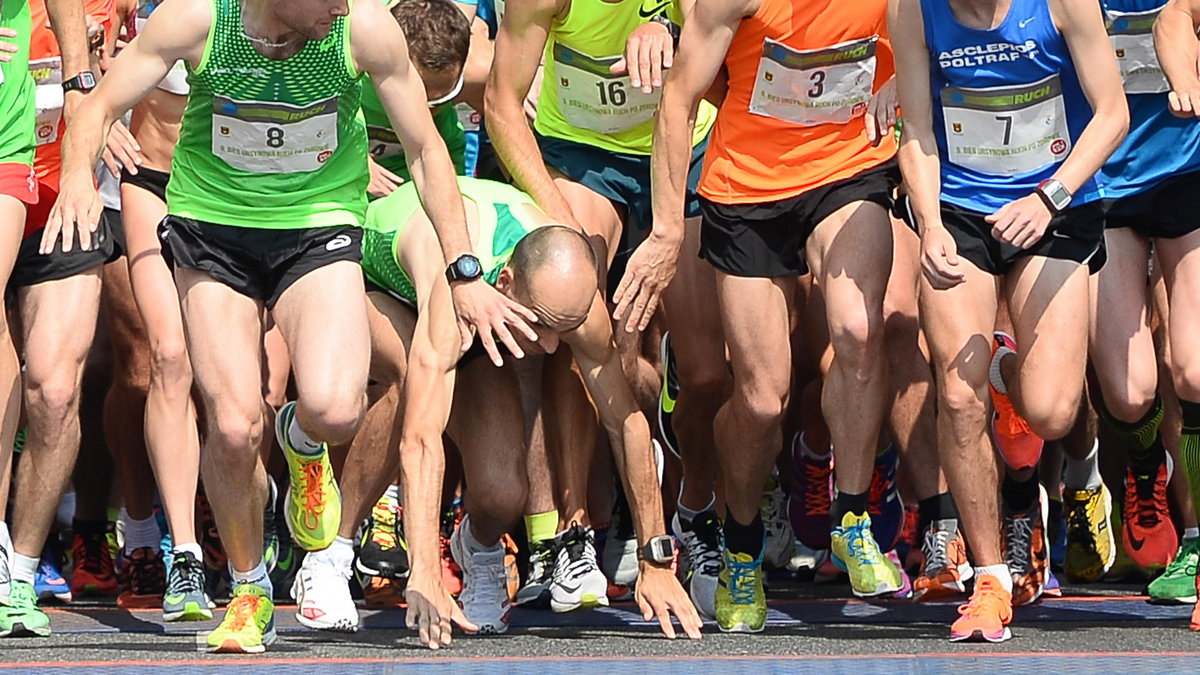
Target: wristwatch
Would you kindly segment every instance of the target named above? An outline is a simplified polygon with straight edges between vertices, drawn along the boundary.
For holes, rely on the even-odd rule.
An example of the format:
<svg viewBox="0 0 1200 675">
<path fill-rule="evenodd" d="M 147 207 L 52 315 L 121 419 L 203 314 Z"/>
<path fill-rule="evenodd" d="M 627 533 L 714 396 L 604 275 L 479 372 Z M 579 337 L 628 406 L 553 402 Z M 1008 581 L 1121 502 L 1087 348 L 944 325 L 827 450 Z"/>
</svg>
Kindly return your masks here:
<svg viewBox="0 0 1200 675">
<path fill-rule="evenodd" d="M 675 45 L 677 48 L 681 33 L 681 27 L 662 14 L 658 14 L 650 18 L 650 22 L 658 23 L 666 27 Z"/>
<path fill-rule="evenodd" d="M 463 254 L 452 263 L 446 270 L 446 275 L 449 282 L 464 281 L 471 281 L 482 277 L 482 267 L 479 260 L 476 256 L 469 254 Z"/>
<path fill-rule="evenodd" d="M 83 71 L 77 75 L 63 82 L 61 86 L 64 92 L 79 91 L 87 93 L 93 90 L 97 85 L 96 79 L 93 73 L 89 71 Z"/>
<path fill-rule="evenodd" d="M 1071 193 L 1058 179 L 1047 179 L 1040 182 L 1035 191 L 1046 205 L 1053 215 L 1058 215 L 1068 208 L 1073 198 Z"/>
<path fill-rule="evenodd" d="M 637 552 L 638 559 L 658 564 L 667 564 L 673 561 L 675 548 L 673 539 L 667 535 L 658 535 L 650 539 L 645 546 L 639 548 Z"/>
</svg>

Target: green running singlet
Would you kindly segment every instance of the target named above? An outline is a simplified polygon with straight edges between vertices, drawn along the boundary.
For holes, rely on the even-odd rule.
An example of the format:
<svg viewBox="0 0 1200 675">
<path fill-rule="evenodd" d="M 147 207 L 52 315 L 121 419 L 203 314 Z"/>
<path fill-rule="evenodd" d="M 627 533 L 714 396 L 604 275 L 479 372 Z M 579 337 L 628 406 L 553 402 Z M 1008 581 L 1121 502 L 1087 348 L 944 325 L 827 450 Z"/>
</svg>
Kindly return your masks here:
<svg viewBox="0 0 1200 675">
<path fill-rule="evenodd" d="M 17 37 L 2 40 L 17 45 L 17 50 L 10 62 L 0 63 L 0 163 L 18 163 L 32 165 L 36 143 L 35 128 L 36 124 L 35 85 L 29 71 L 31 18 L 28 0 L 3 0 L 0 4 L 0 27 L 11 28 L 17 33 Z"/>
<path fill-rule="evenodd" d="M 362 110 L 367 129 L 369 151 L 379 165 L 407 180 L 411 180 L 403 148 L 370 80 L 367 76 L 362 83 Z M 453 104 L 442 104 L 432 111 L 432 116 L 439 133 L 446 144 L 457 174 L 462 175 L 465 170 L 466 134 Z"/>
</svg>

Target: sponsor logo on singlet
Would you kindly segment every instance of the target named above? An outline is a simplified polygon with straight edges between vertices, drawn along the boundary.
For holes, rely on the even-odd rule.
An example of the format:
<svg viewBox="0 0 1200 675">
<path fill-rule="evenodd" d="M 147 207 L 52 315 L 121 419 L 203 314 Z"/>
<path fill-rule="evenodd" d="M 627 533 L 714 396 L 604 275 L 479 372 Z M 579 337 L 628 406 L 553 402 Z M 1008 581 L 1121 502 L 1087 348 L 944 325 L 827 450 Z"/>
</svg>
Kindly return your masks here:
<svg viewBox="0 0 1200 675">
<path fill-rule="evenodd" d="M 1023 43 L 999 42 L 985 44 L 971 45 L 940 52 L 938 56 L 939 66 L 944 69 L 949 68 L 968 68 L 1001 63 L 1014 62 L 1024 58 L 1035 58 L 1041 49 L 1035 40 L 1030 39 Z"/>
</svg>

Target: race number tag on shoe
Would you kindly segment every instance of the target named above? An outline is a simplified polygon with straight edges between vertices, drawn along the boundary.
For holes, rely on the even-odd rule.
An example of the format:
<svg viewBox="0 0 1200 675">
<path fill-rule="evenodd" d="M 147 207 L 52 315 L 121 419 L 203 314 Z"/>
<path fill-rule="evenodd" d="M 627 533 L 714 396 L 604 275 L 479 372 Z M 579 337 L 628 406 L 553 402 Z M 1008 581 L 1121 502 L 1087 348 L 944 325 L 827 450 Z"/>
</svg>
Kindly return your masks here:
<svg viewBox="0 0 1200 675">
<path fill-rule="evenodd" d="M 1152 28 L 1162 8 L 1144 12 L 1124 13 L 1112 11 L 1106 11 L 1107 30 L 1115 52 L 1125 92 L 1129 94 L 1155 94 L 1169 91 L 1169 85 L 1158 59 L 1154 44 Z"/>
<path fill-rule="evenodd" d="M 233 168 L 252 173 L 306 173 L 318 170 L 338 147 L 337 128 L 338 100 L 334 97 L 302 107 L 285 104 L 253 101 L 238 101 L 214 95 L 212 152 Z"/>
<path fill-rule="evenodd" d="M 865 114 L 872 95 L 876 69 L 877 36 L 814 50 L 795 50 L 770 39 L 764 40 L 763 51 L 749 108 L 751 113 L 808 126 L 827 124 L 845 124 Z"/>
<path fill-rule="evenodd" d="M 29 71 L 35 82 L 36 131 L 37 145 L 45 145 L 57 141 L 59 136 L 59 124 L 62 117 L 65 97 L 62 87 L 62 61 L 57 57 L 29 61 Z"/>
<path fill-rule="evenodd" d="M 1011 176 L 1033 172 L 1063 160 L 1071 148 L 1060 79 L 1057 74 L 1033 84 L 982 89 L 946 87 L 941 93 L 949 160 L 956 165 L 988 175 Z"/>
<path fill-rule="evenodd" d="M 603 134 L 615 133 L 628 130 L 651 120 L 658 106 L 661 89 L 647 95 L 639 89 L 633 88 L 627 75 L 613 75 L 609 68 L 622 57 L 616 56 L 600 59 L 591 57 L 557 43 L 553 51 L 559 109 L 567 122 L 574 126 Z"/>
</svg>

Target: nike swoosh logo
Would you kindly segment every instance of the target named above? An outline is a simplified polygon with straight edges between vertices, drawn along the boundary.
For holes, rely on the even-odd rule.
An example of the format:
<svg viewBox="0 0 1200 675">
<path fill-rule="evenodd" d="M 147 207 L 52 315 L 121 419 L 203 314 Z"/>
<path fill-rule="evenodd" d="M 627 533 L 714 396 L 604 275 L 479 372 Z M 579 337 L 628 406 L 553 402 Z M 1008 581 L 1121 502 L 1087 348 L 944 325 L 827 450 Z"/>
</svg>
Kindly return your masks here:
<svg viewBox="0 0 1200 675">
<path fill-rule="evenodd" d="M 1019 22 L 1018 24 L 1021 29 L 1024 29 L 1029 23 L 1033 21 L 1036 17 L 1032 17 L 1025 20 Z"/>
<path fill-rule="evenodd" d="M 181 603 L 185 599 L 185 595 L 180 594 L 178 595 L 168 595 L 164 597 L 165 602 L 169 604 L 176 604 Z"/>
<path fill-rule="evenodd" d="M 647 19 L 662 13 L 664 9 L 668 7 L 671 3 L 670 0 L 666 2 L 662 2 L 649 9 L 648 10 L 644 2 L 639 9 L 639 13 L 640 17 Z"/>
<path fill-rule="evenodd" d="M 1131 527 L 1130 529 L 1127 524 L 1127 531 L 1130 544 L 1132 548 L 1136 551 L 1140 551 L 1145 543 L 1145 539 L 1138 539 L 1134 536 Z"/>
<path fill-rule="evenodd" d="M 573 586 L 569 586 L 566 584 L 559 584 L 560 587 L 568 593 L 575 593 L 580 589 L 581 585 L 577 584 Z"/>
</svg>

